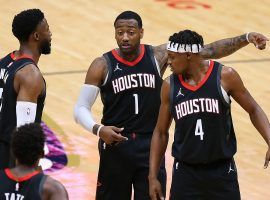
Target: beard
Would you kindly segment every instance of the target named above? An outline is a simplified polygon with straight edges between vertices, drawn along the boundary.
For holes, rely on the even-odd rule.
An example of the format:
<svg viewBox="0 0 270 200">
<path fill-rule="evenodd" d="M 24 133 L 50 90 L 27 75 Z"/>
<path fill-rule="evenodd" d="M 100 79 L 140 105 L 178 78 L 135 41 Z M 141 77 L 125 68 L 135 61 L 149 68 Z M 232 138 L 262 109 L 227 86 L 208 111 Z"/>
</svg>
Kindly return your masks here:
<svg viewBox="0 0 270 200">
<path fill-rule="evenodd" d="M 40 53 L 42 54 L 46 54 L 44 55 L 49 54 L 51 53 L 51 42 L 48 40 L 43 40 L 41 43 L 40 48 Z"/>
</svg>

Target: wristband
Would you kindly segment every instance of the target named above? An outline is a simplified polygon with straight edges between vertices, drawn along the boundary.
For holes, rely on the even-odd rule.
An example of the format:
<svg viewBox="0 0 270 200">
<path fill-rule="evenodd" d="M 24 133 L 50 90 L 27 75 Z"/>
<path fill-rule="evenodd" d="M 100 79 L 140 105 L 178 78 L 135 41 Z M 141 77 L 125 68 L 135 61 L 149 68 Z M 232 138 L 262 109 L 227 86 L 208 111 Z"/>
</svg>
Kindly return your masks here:
<svg viewBox="0 0 270 200">
<path fill-rule="evenodd" d="M 100 137 L 100 134 L 99 136 L 101 128 L 105 126 L 104 125 L 100 125 L 98 129 L 97 130 L 97 136 Z"/>
<path fill-rule="evenodd" d="M 249 31 L 247 34 L 246 32 L 246 39 L 249 44 L 250 42 L 249 40 L 248 37 L 250 33 Z"/>
</svg>

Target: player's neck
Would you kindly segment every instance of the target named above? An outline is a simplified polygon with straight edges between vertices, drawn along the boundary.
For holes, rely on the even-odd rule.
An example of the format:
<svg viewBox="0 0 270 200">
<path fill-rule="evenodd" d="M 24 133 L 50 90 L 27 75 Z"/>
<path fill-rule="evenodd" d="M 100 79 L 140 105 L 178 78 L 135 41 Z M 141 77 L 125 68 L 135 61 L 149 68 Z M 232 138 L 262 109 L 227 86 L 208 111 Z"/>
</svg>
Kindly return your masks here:
<svg viewBox="0 0 270 200">
<path fill-rule="evenodd" d="M 28 166 L 17 163 L 16 167 L 11 169 L 11 171 L 14 175 L 18 177 L 23 176 L 24 176 L 33 172 L 38 171 L 37 166 L 36 164 L 30 167 L 31 166 Z"/>
<path fill-rule="evenodd" d="M 185 82 L 189 83 L 191 85 L 197 85 L 199 84 L 206 74 L 208 70 L 209 66 L 209 62 L 201 59 L 197 59 L 199 60 L 190 61 L 189 66 L 187 70 L 183 75 Z"/>
<path fill-rule="evenodd" d="M 38 63 L 41 53 L 40 55 L 40 52 L 36 49 L 37 48 L 30 45 L 20 45 L 20 49 L 14 53 L 15 55 L 15 57 L 19 57 L 23 55 L 25 55 L 29 56 L 33 59 L 36 64 Z"/>
</svg>

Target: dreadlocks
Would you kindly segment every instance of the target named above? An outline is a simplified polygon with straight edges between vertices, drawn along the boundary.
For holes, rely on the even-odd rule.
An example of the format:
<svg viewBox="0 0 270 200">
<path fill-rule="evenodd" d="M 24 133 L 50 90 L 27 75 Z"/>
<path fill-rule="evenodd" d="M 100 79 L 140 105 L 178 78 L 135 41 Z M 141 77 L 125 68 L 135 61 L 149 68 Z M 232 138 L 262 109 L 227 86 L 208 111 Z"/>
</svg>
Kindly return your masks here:
<svg viewBox="0 0 270 200">
<path fill-rule="evenodd" d="M 184 48 L 185 51 L 189 51 L 187 49 L 188 45 L 191 49 L 191 52 L 193 52 L 194 45 L 198 45 L 197 46 L 198 51 L 202 48 L 204 44 L 203 37 L 197 33 L 193 31 L 189 30 L 185 30 L 177 33 L 175 33 L 171 36 L 169 38 L 170 44 L 169 42 L 169 47 L 173 47 L 175 49 L 179 49 L 180 45 L 183 45 L 180 47 Z M 174 46 L 177 45 L 176 47 Z"/>
</svg>

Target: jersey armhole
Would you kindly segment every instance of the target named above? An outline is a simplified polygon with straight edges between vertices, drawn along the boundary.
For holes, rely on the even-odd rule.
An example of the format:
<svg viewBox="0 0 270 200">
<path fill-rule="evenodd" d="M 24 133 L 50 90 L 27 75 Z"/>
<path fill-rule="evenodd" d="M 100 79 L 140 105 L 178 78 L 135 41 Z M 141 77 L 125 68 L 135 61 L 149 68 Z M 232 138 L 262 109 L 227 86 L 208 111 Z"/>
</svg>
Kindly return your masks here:
<svg viewBox="0 0 270 200">
<path fill-rule="evenodd" d="M 32 64 L 34 65 L 39 69 L 35 63 L 31 61 L 27 61 L 29 62 L 26 62 L 20 65 L 19 66 L 14 72 L 14 75 L 11 77 L 13 78 L 12 83 L 13 87 L 12 87 L 15 94 L 17 94 L 17 93 L 14 87 L 14 81 L 16 73 L 21 69 L 27 65 Z"/>
<path fill-rule="evenodd" d="M 223 104 L 227 107 L 230 107 L 231 102 L 230 97 L 224 89 L 221 84 L 221 72 L 223 67 L 224 66 L 219 63 L 217 63 L 218 64 L 217 68 L 218 66 L 217 81 L 217 86 L 218 92 Z M 216 65 L 216 61 L 215 63 Z"/>
<path fill-rule="evenodd" d="M 112 69 L 110 60 L 107 54 L 103 54 L 104 57 L 106 61 L 108 70 L 107 69 L 107 73 L 105 77 L 104 81 L 101 86 L 105 86 L 107 84 L 108 80 L 110 80 L 112 72 Z"/>
<path fill-rule="evenodd" d="M 170 98 L 169 96 L 170 103 L 170 110 L 172 113 L 173 109 L 172 111 L 173 107 L 172 109 L 173 102 L 174 88 L 175 87 L 174 80 L 174 75 L 172 75 L 174 74 L 170 75 Z"/>
<path fill-rule="evenodd" d="M 146 45 L 145 45 L 149 50 L 150 56 L 152 63 L 155 68 L 156 73 L 158 74 L 161 79 L 161 73 L 160 70 L 161 72 L 160 67 L 158 63 L 157 60 L 154 55 L 153 47 L 149 45 L 150 46 Z"/>
<path fill-rule="evenodd" d="M 42 75 L 42 77 L 44 85 L 44 87 L 40 95 L 39 96 L 39 97 L 44 96 L 46 96 L 46 90 L 47 86 L 46 81 Z"/>
<path fill-rule="evenodd" d="M 15 70 L 15 75 L 17 72 L 18 71 L 27 65 L 32 64 L 33 64 L 38 68 L 36 64 L 32 62 L 26 62 L 22 64 Z"/>
</svg>

